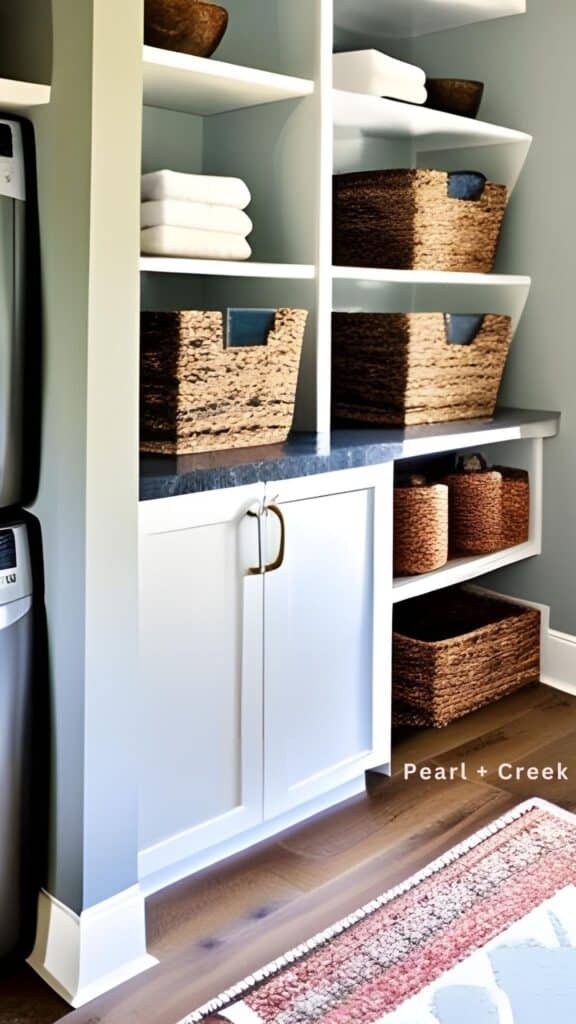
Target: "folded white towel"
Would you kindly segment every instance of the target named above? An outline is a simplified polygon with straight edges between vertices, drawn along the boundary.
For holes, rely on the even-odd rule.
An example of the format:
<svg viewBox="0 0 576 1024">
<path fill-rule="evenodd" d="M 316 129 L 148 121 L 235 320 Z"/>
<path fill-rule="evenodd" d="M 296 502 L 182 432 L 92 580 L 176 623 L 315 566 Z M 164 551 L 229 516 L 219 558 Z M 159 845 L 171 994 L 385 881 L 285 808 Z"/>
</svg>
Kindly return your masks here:
<svg viewBox="0 0 576 1024">
<path fill-rule="evenodd" d="M 385 98 L 400 100 L 420 105 L 425 104 L 428 97 L 427 88 L 418 86 L 412 86 L 391 82 L 382 82 L 382 88 L 378 91 L 377 95 Z"/>
<path fill-rule="evenodd" d="M 142 175 L 142 200 L 146 201 L 170 199 L 212 204 L 244 210 L 251 202 L 251 194 L 246 184 L 240 179 L 236 178 L 188 174 L 166 170 L 163 170 Z"/>
<path fill-rule="evenodd" d="M 187 202 L 175 200 L 161 200 L 141 203 L 141 228 L 149 228 L 160 226 L 170 226 L 192 228 L 210 231 L 217 231 L 247 237 L 253 229 L 252 221 L 246 213 L 236 208 L 203 203 Z"/>
<path fill-rule="evenodd" d="M 166 257 L 242 261 L 249 259 L 252 253 L 249 243 L 241 235 L 228 233 L 173 226 L 157 226 L 141 230 L 141 254 Z"/>
<path fill-rule="evenodd" d="M 336 89 L 378 96 L 388 96 L 422 104 L 427 99 L 426 84 L 426 75 L 423 69 L 388 56 L 376 50 L 371 49 L 333 55 L 334 85 Z"/>
</svg>

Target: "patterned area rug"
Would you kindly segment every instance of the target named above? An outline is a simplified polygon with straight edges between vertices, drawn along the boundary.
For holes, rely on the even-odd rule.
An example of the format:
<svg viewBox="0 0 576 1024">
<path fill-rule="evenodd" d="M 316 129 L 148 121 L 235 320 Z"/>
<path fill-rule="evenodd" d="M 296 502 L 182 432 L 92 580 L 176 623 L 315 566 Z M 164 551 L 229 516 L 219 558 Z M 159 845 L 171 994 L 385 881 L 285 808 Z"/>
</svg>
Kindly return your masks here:
<svg viewBox="0 0 576 1024">
<path fill-rule="evenodd" d="M 195 1024 L 214 1014 L 229 1024 L 483 1024 L 573 1024 L 576 1020 L 576 817 L 542 801 L 532 799 L 455 848 L 408 881 L 266 967 L 187 1018 L 182 1024 Z"/>
</svg>

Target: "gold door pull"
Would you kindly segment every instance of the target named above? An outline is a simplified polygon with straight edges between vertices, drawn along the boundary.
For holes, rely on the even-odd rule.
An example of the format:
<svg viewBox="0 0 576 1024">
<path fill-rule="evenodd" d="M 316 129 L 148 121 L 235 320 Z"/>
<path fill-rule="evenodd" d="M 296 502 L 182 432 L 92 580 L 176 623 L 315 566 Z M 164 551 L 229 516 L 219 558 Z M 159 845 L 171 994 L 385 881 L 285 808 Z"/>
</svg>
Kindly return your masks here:
<svg viewBox="0 0 576 1024">
<path fill-rule="evenodd" d="M 285 558 L 286 536 L 286 523 L 282 512 L 278 505 L 272 503 L 265 506 L 265 511 L 270 512 L 277 517 L 280 523 L 281 532 L 280 537 L 280 542 L 278 554 L 275 560 L 264 566 L 264 573 L 270 573 L 278 570 L 282 567 Z"/>
</svg>

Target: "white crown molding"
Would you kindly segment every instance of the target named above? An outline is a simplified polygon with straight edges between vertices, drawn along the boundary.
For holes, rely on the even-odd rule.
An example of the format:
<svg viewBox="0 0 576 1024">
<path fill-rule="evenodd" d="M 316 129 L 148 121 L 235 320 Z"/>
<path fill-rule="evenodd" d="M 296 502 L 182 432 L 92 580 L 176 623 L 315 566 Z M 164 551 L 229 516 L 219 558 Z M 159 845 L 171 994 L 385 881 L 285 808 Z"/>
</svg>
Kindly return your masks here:
<svg viewBox="0 0 576 1024">
<path fill-rule="evenodd" d="M 80 1007 L 157 964 L 157 960 L 146 952 L 144 897 L 141 888 L 137 885 L 85 911 L 79 915 L 44 890 L 39 893 L 37 934 L 35 946 L 28 962 L 40 977 L 74 1008 Z"/>
</svg>

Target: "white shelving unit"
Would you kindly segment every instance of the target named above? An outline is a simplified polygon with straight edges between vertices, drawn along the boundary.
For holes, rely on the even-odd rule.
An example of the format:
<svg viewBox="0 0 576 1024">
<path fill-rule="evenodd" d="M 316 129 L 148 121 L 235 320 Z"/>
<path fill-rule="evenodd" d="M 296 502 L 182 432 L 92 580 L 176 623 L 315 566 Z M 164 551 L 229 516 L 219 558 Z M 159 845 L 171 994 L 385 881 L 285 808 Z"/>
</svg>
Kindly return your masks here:
<svg viewBox="0 0 576 1024">
<path fill-rule="evenodd" d="M 364 149 L 373 150 L 377 139 L 403 143 L 411 150 L 411 161 L 416 166 L 430 166 L 448 170 L 460 169 L 471 160 L 475 169 L 482 171 L 490 178 L 504 184 L 512 192 L 523 169 L 532 141 L 529 134 L 489 123 L 432 110 L 424 107 L 352 92 L 334 91 L 335 157 L 342 170 L 348 169 L 350 160 L 357 161 Z"/>
<path fill-rule="evenodd" d="M 44 106 L 50 102 L 51 88 L 45 85 L 2 78 L 0 82 L 0 110 L 6 113 L 24 114 L 33 108 Z"/>
<path fill-rule="evenodd" d="M 533 541 L 490 555 L 453 559 L 448 564 L 437 571 L 419 576 L 396 578 L 393 585 L 393 603 L 397 603 L 450 586 L 464 583 L 501 568 L 540 554 L 540 547 Z"/>
<path fill-rule="evenodd" d="M 315 86 L 313 81 L 227 63 L 217 60 L 205 59 L 145 46 L 143 61 L 144 85 L 144 105 L 203 116 L 210 116 L 284 100 L 304 97 L 313 94 Z"/>
<path fill-rule="evenodd" d="M 478 22 L 525 13 L 527 0 L 431 0 L 388 0 L 385 4 L 380 0 L 335 0 L 335 22 L 338 30 L 349 33 L 355 37 L 370 37 L 380 39 L 404 38 L 438 32 Z"/>
<path fill-rule="evenodd" d="M 316 272 L 315 266 L 311 265 L 268 264 L 250 261 L 245 262 L 233 261 L 178 259 L 174 258 L 142 257 L 140 261 L 140 271 L 147 273 L 155 273 L 223 277 L 287 280 L 314 280 Z"/>
<path fill-rule="evenodd" d="M 526 543 L 486 555 L 455 558 L 436 571 L 418 576 L 402 577 L 394 579 L 392 599 L 396 603 L 454 585 L 464 583 L 501 568 L 540 554 L 542 549 L 543 465 L 543 438 L 554 436 L 557 431 L 557 422 L 543 419 L 521 427 L 510 425 L 492 429 L 487 425 L 484 431 L 462 433 L 459 439 L 457 432 L 439 439 L 436 448 L 438 455 L 446 451 L 483 450 L 491 462 L 527 470 L 530 476 L 530 535 Z M 404 456 L 409 459 L 423 453 L 426 431 L 419 428 L 422 437 L 407 440 L 404 447 Z"/>
<path fill-rule="evenodd" d="M 461 313 L 493 313 L 510 316 L 515 331 L 522 315 L 530 292 L 531 279 L 526 276 L 487 274 L 446 273 L 433 271 L 402 271 L 365 268 L 334 267 L 332 272 L 333 280 L 333 307 L 335 312 L 427 312 L 438 309 L 444 312 Z"/>
</svg>

